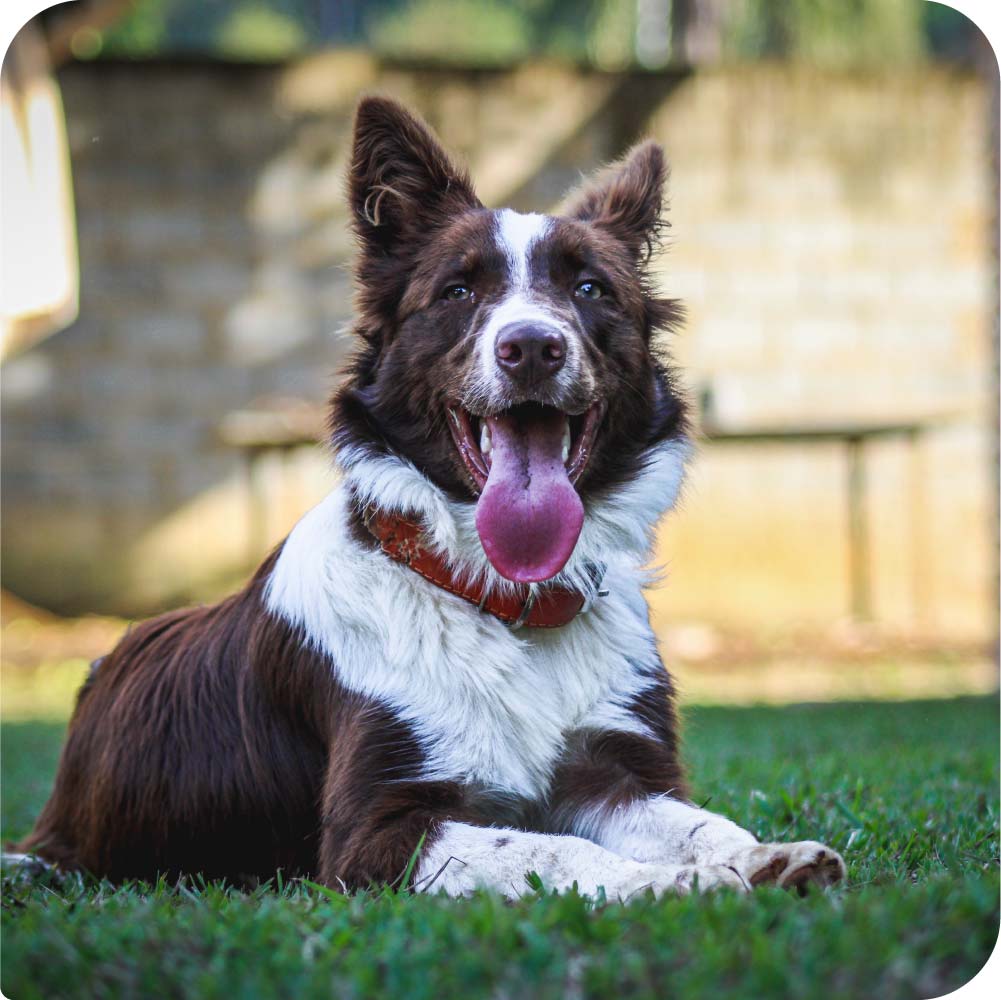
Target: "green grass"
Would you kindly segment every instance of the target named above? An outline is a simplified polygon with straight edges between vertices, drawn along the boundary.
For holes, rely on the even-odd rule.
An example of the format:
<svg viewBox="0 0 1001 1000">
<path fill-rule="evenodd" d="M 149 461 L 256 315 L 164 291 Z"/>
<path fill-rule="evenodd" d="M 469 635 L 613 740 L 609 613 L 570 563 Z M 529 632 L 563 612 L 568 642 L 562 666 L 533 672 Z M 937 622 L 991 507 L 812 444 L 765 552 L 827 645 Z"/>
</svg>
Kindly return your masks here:
<svg viewBox="0 0 1001 1000">
<path fill-rule="evenodd" d="M 380 892 L 334 898 L 299 882 L 242 894 L 217 885 L 24 887 L 4 885 L 2 992 L 16 1000 L 38 997 L 364 997 L 705 997 L 932 997 L 951 991 L 977 973 L 995 944 L 998 928 L 998 714 L 996 698 L 965 698 L 952 701 L 690 710 L 685 732 L 696 794 L 767 840 L 820 838 L 843 852 L 850 867 L 847 887 L 802 899 L 769 888 L 745 897 L 727 894 L 599 905 L 575 896 L 538 896 L 510 906 L 487 894 L 463 901 Z M 3 727 L 3 836 L 23 834 L 46 793 L 62 732 L 58 723 L 20 722 Z"/>
</svg>

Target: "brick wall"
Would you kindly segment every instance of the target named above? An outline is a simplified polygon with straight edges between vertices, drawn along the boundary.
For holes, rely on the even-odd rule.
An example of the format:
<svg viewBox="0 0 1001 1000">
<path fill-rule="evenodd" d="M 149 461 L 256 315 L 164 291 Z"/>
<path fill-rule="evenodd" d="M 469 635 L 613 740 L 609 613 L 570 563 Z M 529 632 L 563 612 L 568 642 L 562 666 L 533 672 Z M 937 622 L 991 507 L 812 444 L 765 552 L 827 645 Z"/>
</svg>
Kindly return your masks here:
<svg viewBox="0 0 1001 1000">
<path fill-rule="evenodd" d="M 337 331 L 350 316 L 349 244 L 340 192 L 352 103 L 363 89 L 387 90 L 423 109 L 451 146 L 464 152 L 489 201 L 546 209 L 577 177 L 647 130 L 666 144 L 672 161 L 672 248 L 663 265 L 664 284 L 687 301 L 690 321 L 672 348 L 698 391 L 709 389 L 718 419 L 734 425 L 869 419 L 928 419 L 935 427 L 916 454 L 890 442 L 869 453 L 874 603 L 879 619 L 913 630 L 981 637 L 991 629 L 988 545 L 988 213 L 984 93 L 976 80 L 931 69 L 902 76 L 835 76 L 767 66 L 694 75 L 609 77 L 538 65 L 507 74 L 403 70 L 349 55 L 322 57 L 287 68 L 91 64 L 70 67 L 61 76 L 74 167 L 82 273 L 80 321 L 7 364 L 3 373 L 4 584 L 31 600 L 62 609 L 142 610 L 214 591 L 247 569 L 247 484 L 239 457 L 218 441 L 224 415 L 264 396 L 323 399 L 346 346 Z M 656 597 L 659 615 L 768 625 L 838 618 L 847 609 L 842 456 L 836 447 L 705 447 L 683 509 L 665 528 L 662 546 L 673 582 Z M 268 535 L 275 540 L 331 480 L 320 456 L 306 452 L 268 479 Z"/>
</svg>

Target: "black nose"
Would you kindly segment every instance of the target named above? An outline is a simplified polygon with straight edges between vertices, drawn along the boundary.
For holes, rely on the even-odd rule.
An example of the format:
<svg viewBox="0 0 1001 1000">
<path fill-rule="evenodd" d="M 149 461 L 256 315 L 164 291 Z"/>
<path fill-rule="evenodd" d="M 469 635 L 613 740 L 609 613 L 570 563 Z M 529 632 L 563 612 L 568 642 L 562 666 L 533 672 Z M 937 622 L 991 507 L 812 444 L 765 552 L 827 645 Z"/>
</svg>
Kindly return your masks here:
<svg viewBox="0 0 1001 1000">
<path fill-rule="evenodd" d="M 495 355 L 499 366 L 511 376 L 521 381 L 528 382 L 555 375 L 564 365 L 566 356 L 566 341 L 562 334 L 552 328 L 533 324 L 513 324 L 502 329 L 495 345 Z"/>
</svg>

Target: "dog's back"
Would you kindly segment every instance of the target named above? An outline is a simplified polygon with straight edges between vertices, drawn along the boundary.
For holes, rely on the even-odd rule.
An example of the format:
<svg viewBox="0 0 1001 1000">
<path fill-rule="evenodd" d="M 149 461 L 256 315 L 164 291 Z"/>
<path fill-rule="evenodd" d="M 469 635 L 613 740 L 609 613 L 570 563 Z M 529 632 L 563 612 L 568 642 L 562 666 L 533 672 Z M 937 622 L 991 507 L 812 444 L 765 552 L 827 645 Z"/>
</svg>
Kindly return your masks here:
<svg viewBox="0 0 1001 1000">
<path fill-rule="evenodd" d="M 271 877 L 279 867 L 291 872 L 312 870 L 316 853 L 316 805 L 326 757 L 323 735 L 314 728 L 326 724 L 322 671 L 310 676 L 310 697 L 298 701 L 286 687 L 273 686 L 265 668 L 269 652 L 279 659 L 292 650 L 304 669 L 309 655 L 294 641 L 283 651 L 284 631 L 278 622 L 260 629 L 262 588 L 272 563 L 270 559 L 244 591 L 218 605 L 169 613 L 133 627 L 109 655 L 103 657 L 81 691 L 69 729 L 53 793 L 21 850 L 34 852 L 64 868 L 85 870 L 116 880 L 203 871 L 209 877 Z M 304 712 L 314 706 L 314 719 Z"/>
</svg>

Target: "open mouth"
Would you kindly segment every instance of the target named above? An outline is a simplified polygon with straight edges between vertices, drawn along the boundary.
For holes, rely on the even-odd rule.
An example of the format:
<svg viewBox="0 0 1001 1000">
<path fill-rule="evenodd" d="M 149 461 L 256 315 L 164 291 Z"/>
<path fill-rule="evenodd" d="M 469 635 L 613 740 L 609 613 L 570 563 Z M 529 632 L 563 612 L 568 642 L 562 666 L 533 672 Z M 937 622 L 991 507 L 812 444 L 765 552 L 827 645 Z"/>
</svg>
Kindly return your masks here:
<svg viewBox="0 0 1001 1000">
<path fill-rule="evenodd" d="M 562 423 L 560 429 L 560 456 L 570 482 L 575 483 L 583 472 L 589 459 L 597 430 L 604 412 L 604 404 L 600 400 L 582 414 L 569 415 L 545 405 L 533 403 L 520 404 L 495 417 L 479 417 L 460 407 L 449 408 L 450 426 L 458 450 L 468 471 L 481 492 L 487 484 L 493 460 L 493 441 L 500 421 L 513 420 L 523 433 L 531 433 L 534 425 L 544 424 L 548 428 L 559 419 Z"/>
<path fill-rule="evenodd" d="M 583 524 L 583 506 L 574 486 L 586 467 L 604 411 L 604 402 L 597 402 L 581 415 L 569 415 L 555 408 L 536 403 L 524 403 L 495 415 L 479 417 L 460 407 L 449 408 L 450 427 L 459 455 L 480 493 L 476 511 L 476 526 L 487 557 L 502 576 L 517 582 L 538 582 L 555 576 L 569 560 Z"/>
</svg>

